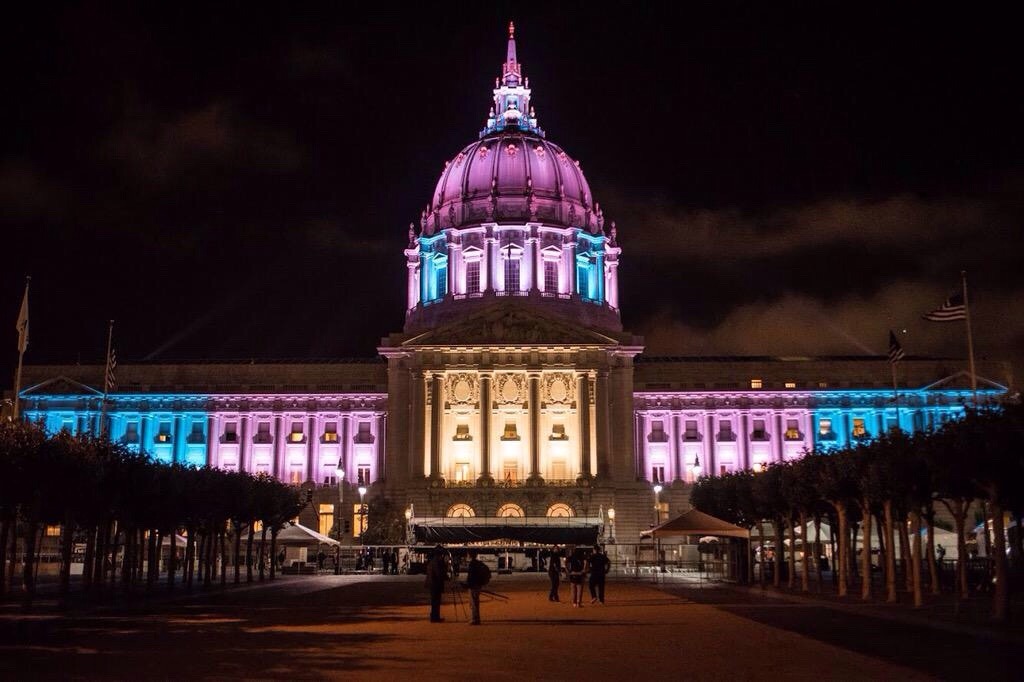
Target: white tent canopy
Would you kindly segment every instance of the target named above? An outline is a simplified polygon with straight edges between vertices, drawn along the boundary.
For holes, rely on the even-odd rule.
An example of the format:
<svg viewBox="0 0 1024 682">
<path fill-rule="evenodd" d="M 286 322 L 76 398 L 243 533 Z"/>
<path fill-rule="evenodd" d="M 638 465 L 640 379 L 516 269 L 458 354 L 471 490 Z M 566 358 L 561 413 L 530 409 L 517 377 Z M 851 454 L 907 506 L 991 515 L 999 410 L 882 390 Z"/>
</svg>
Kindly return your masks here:
<svg viewBox="0 0 1024 682">
<path fill-rule="evenodd" d="M 340 545 L 341 543 L 312 529 L 296 523 L 288 525 L 277 534 L 277 543 L 285 545 L 314 545 L 319 544 L 335 546 Z"/>
</svg>

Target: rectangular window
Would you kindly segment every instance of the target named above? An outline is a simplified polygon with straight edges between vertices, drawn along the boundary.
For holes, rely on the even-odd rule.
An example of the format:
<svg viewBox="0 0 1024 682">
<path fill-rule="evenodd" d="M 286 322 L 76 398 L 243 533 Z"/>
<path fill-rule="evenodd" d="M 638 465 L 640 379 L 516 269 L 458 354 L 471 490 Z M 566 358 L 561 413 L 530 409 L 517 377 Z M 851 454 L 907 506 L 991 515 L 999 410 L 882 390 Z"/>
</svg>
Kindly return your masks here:
<svg viewBox="0 0 1024 682">
<path fill-rule="evenodd" d="M 547 293 L 557 293 L 559 290 L 558 263 L 554 261 L 546 261 L 544 263 L 544 291 Z"/>
<path fill-rule="evenodd" d="M 800 440 L 802 437 L 799 430 L 798 424 L 798 420 L 794 419 L 787 419 L 787 428 L 785 434 L 785 440 Z"/>
<path fill-rule="evenodd" d="M 818 384 L 818 388 L 828 388 L 828 383 L 824 381 L 819 381 Z"/>
<path fill-rule="evenodd" d="M 188 443 L 196 444 L 205 443 L 204 425 L 203 421 L 198 420 L 191 423 L 191 430 L 187 440 Z"/>
<path fill-rule="evenodd" d="M 664 430 L 664 422 L 659 420 L 651 421 L 651 431 L 648 437 L 649 442 L 667 442 L 668 438 Z"/>
<path fill-rule="evenodd" d="M 515 460 L 505 460 L 503 464 L 503 481 L 507 483 L 515 483 L 518 479 L 518 462 Z"/>
<path fill-rule="evenodd" d="M 466 294 L 480 293 L 480 268 L 481 264 L 479 260 L 475 260 L 466 262 Z"/>
<path fill-rule="evenodd" d="M 222 442 L 227 443 L 238 443 L 237 422 L 226 422 L 225 425 Z"/>
<path fill-rule="evenodd" d="M 750 381 L 750 389 L 759 389 L 763 388 L 763 384 L 762 379 L 758 378 L 752 378 Z"/>
<path fill-rule="evenodd" d="M 452 439 L 455 441 L 471 441 L 472 437 L 470 433 L 468 424 L 456 424 L 456 432 Z"/>
<path fill-rule="evenodd" d="M 123 439 L 124 443 L 139 443 L 138 422 L 131 421 L 126 424 L 126 430 Z"/>
<path fill-rule="evenodd" d="M 370 485 L 371 480 L 370 473 L 370 469 L 369 465 L 362 464 L 357 467 L 357 485 L 364 486 Z"/>
<path fill-rule="evenodd" d="M 324 473 L 322 480 L 323 485 L 330 486 L 334 486 L 337 482 L 336 475 Z"/>
<path fill-rule="evenodd" d="M 735 440 L 731 426 L 731 421 L 725 420 L 719 422 L 719 428 L 718 441 L 731 441 Z"/>
<path fill-rule="evenodd" d="M 323 436 L 323 443 L 335 443 L 339 441 L 337 430 L 337 422 L 325 422 L 325 430 Z"/>
<path fill-rule="evenodd" d="M 318 531 L 322 534 L 328 536 L 333 529 L 334 523 L 334 514 L 335 508 L 333 504 L 319 504 L 318 511 Z"/>
<path fill-rule="evenodd" d="M 356 538 L 361 537 L 367 526 L 367 509 L 365 505 L 359 504 L 355 504 L 353 508 L 353 537 Z"/>
<path fill-rule="evenodd" d="M 364 422 L 359 422 L 358 429 L 355 440 L 356 443 L 372 443 L 375 441 L 371 431 L 371 426 L 370 422 L 366 421 Z"/>
<path fill-rule="evenodd" d="M 46 537 L 60 537 L 61 533 L 61 525 L 47 525 L 45 529 L 45 533 Z"/>
<path fill-rule="evenodd" d="M 564 459 L 559 458 L 551 460 L 551 478 L 554 480 L 566 480 L 568 476 L 566 463 Z"/>
<path fill-rule="evenodd" d="M 504 290 L 507 292 L 515 292 L 520 290 L 520 259 L 508 258 L 505 261 L 505 285 Z"/>
<path fill-rule="evenodd" d="M 273 443 L 273 438 L 270 429 L 270 422 L 263 421 L 257 425 L 257 432 L 254 437 L 254 443 Z"/>
<path fill-rule="evenodd" d="M 785 388 L 788 389 L 795 389 L 797 386 L 796 382 L 788 381 L 790 382 L 785 382 Z"/>
<path fill-rule="evenodd" d="M 768 435 L 765 428 L 765 420 L 755 419 L 753 423 L 752 439 L 761 441 L 768 440 Z"/>
<path fill-rule="evenodd" d="M 454 479 L 458 482 L 464 482 L 470 480 L 470 466 L 468 462 L 455 462 Z"/>
<path fill-rule="evenodd" d="M 823 439 L 830 439 L 834 437 L 832 430 L 832 420 L 829 418 L 821 418 L 819 421 L 819 437 Z"/>
<path fill-rule="evenodd" d="M 155 437 L 155 442 L 160 443 L 169 443 L 172 441 L 171 430 L 171 426 L 170 422 L 160 422 L 159 424 L 158 431 Z"/>
<path fill-rule="evenodd" d="M 291 431 L 288 438 L 289 442 L 296 443 L 300 443 L 304 441 L 303 435 L 302 422 L 292 422 Z"/>
<path fill-rule="evenodd" d="M 516 424 L 513 422 L 508 422 L 505 426 L 503 433 L 500 439 L 503 441 L 516 441 L 520 440 L 517 431 Z"/>
<path fill-rule="evenodd" d="M 665 468 L 664 464 L 652 464 L 652 477 L 651 479 L 652 483 L 663 483 L 665 480 Z"/>
<path fill-rule="evenodd" d="M 290 468 L 289 475 L 289 482 L 294 485 L 300 485 L 302 482 L 302 465 L 294 465 Z"/>
<path fill-rule="evenodd" d="M 852 420 L 853 426 L 851 435 L 855 438 L 863 438 L 868 436 L 865 424 L 865 420 L 862 418 L 855 418 Z"/>
<path fill-rule="evenodd" d="M 887 417 L 886 421 L 887 427 L 887 431 L 891 433 L 898 432 L 900 429 L 897 419 L 894 417 Z"/>
<path fill-rule="evenodd" d="M 687 420 L 685 424 L 684 441 L 700 441 L 700 435 L 697 428 L 697 420 Z"/>
</svg>

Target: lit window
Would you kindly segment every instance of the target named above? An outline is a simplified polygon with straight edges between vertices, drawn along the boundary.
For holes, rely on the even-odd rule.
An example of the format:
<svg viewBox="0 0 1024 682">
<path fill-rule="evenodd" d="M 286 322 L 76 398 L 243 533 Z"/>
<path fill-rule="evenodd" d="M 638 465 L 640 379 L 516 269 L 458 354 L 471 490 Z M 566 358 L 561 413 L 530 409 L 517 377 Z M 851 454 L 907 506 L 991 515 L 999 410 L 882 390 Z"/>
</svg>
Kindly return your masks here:
<svg viewBox="0 0 1024 682">
<path fill-rule="evenodd" d="M 785 388 L 788 389 L 793 389 L 797 387 L 796 383 L 794 382 L 785 382 Z"/>
<path fill-rule="evenodd" d="M 159 425 L 159 429 L 154 442 L 161 443 L 169 443 L 172 441 L 171 430 L 171 426 L 170 422 L 161 422 Z"/>
<path fill-rule="evenodd" d="M 818 384 L 818 388 L 826 388 L 828 387 L 828 383 L 824 381 L 819 381 Z"/>
<path fill-rule="evenodd" d="M 318 509 L 318 531 L 324 535 L 329 535 L 333 528 L 334 524 L 334 516 L 335 508 L 333 504 L 319 504 Z"/>
<path fill-rule="evenodd" d="M 510 257 L 505 260 L 505 285 L 504 290 L 508 292 L 520 291 L 520 260 Z"/>
<path fill-rule="evenodd" d="M 474 260 L 466 262 L 465 278 L 466 276 L 466 293 L 471 294 L 480 292 L 480 267 L 481 265 L 479 260 Z"/>
<path fill-rule="evenodd" d="M 353 508 L 353 537 L 356 538 L 361 537 L 365 531 L 367 526 L 368 510 L 366 506 L 361 504 L 355 504 Z"/>
<path fill-rule="evenodd" d="M 557 293 L 559 290 L 558 265 L 555 261 L 544 261 L 544 291 L 547 293 Z"/>
<path fill-rule="evenodd" d="M 301 466 L 294 466 L 290 469 L 289 476 L 289 482 L 294 485 L 298 485 L 302 483 L 302 470 Z"/>
<path fill-rule="evenodd" d="M 302 426 L 302 422 L 293 422 L 291 426 L 291 431 L 288 437 L 289 442 L 294 443 L 300 443 L 304 441 Z"/>
<path fill-rule="evenodd" d="M 335 443 L 339 441 L 337 430 L 337 422 L 325 422 L 325 430 L 323 436 L 323 442 L 328 443 Z"/>
<path fill-rule="evenodd" d="M 47 525 L 45 529 L 45 533 L 46 537 L 59 537 L 61 534 L 61 525 Z"/>
<path fill-rule="evenodd" d="M 750 379 L 750 389 L 762 389 L 763 385 L 762 379 L 756 378 Z"/>
<path fill-rule="evenodd" d="M 853 422 L 852 435 L 855 438 L 864 438 L 868 436 L 865 424 L 865 420 L 862 418 L 855 418 L 851 421 Z"/>
<path fill-rule="evenodd" d="M 785 434 L 785 440 L 800 440 L 801 436 L 798 425 L 798 420 L 794 419 L 787 419 L 787 428 Z"/>
<path fill-rule="evenodd" d="M 505 460 L 503 463 L 503 479 L 505 483 L 515 483 L 518 479 L 518 462 L 515 460 Z"/>
<path fill-rule="evenodd" d="M 835 435 L 832 430 L 832 422 L 831 418 L 821 418 L 819 421 L 819 437 L 824 440 L 833 439 Z"/>
<path fill-rule="evenodd" d="M 568 436 L 566 434 L 564 425 L 560 424 L 554 424 L 552 427 L 552 432 L 549 437 L 549 440 L 554 441 L 564 441 L 568 440 Z"/>
<path fill-rule="evenodd" d="M 454 466 L 454 480 L 458 482 L 467 482 L 470 478 L 470 466 L 468 462 L 456 462 Z"/>
<path fill-rule="evenodd" d="M 455 441 L 471 441 L 472 437 L 469 431 L 469 426 L 466 424 L 458 424 L 456 427 L 456 432 L 452 439 Z"/>
<path fill-rule="evenodd" d="M 516 424 L 513 422 L 506 423 L 504 431 L 501 437 L 501 441 L 516 441 L 520 440 L 517 431 Z"/>
<path fill-rule="evenodd" d="M 555 503 L 549 507 L 546 513 L 546 517 L 563 518 L 569 518 L 574 517 L 574 511 L 568 504 L 562 503 Z"/>
<path fill-rule="evenodd" d="M 512 517 L 517 518 L 521 518 L 525 516 L 523 509 L 518 505 L 512 503 L 508 503 L 501 506 L 498 510 L 496 516 L 502 518 L 507 518 Z"/>
<path fill-rule="evenodd" d="M 476 516 L 473 508 L 466 504 L 460 503 L 451 506 L 446 512 L 446 516 L 452 518 L 468 518 Z"/>
</svg>

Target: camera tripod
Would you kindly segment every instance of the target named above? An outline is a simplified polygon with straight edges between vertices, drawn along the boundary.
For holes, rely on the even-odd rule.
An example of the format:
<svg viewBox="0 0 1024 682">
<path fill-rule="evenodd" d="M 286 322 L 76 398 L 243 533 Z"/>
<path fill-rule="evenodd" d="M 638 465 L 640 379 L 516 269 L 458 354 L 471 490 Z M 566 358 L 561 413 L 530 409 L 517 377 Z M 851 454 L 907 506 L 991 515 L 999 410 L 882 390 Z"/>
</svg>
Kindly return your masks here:
<svg viewBox="0 0 1024 682">
<path fill-rule="evenodd" d="M 451 596 L 454 613 L 455 621 L 458 622 L 469 619 L 467 607 L 462 596 L 462 588 L 459 582 L 455 578 L 448 581 L 447 589 Z"/>
</svg>

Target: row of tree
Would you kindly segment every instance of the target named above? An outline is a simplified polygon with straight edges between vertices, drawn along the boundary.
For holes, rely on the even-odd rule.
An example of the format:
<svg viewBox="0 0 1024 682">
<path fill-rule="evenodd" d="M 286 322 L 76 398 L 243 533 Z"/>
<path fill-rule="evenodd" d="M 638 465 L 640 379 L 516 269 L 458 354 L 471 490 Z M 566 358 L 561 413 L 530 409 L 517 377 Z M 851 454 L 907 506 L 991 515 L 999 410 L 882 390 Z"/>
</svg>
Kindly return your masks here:
<svg viewBox="0 0 1024 682">
<path fill-rule="evenodd" d="M 968 409 L 963 419 L 947 423 L 937 430 L 913 434 L 897 431 L 839 449 L 817 449 L 798 461 L 771 465 L 758 472 L 745 471 L 699 480 L 690 498 L 696 508 L 762 534 L 765 521 L 772 524 L 775 536 L 774 583 L 779 586 L 785 556 L 784 532 L 789 533 L 789 588 L 795 586 L 797 535 L 805 544 L 800 575 L 802 590 L 808 590 L 810 572 L 815 571 L 820 582 L 819 562 L 810 562 L 809 522 L 815 525 L 815 538 L 819 538 L 821 521 L 830 523 L 835 539 L 834 565 L 839 596 L 846 596 L 853 585 L 858 555 L 855 539 L 861 534 L 860 570 L 862 599 L 872 599 L 871 564 L 872 533 L 876 531 L 887 601 L 897 601 L 896 540 L 897 536 L 907 585 L 917 607 L 923 603 L 923 565 L 929 572 L 929 590 L 938 595 L 939 585 L 934 549 L 934 531 L 937 512 L 947 510 L 957 533 L 956 585 L 959 598 L 967 598 L 967 517 L 970 509 L 980 509 L 982 518 L 991 521 L 991 554 L 994 576 L 992 617 L 999 622 L 1008 618 L 1011 574 L 1024 573 L 1024 548 L 1019 530 L 1024 512 L 1024 407 L 1017 403 L 990 409 Z M 1004 514 L 1014 517 L 1016 528 L 1007 547 Z"/>
<path fill-rule="evenodd" d="M 38 555 L 44 529 L 60 527 L 60 595 L 68 595 L 74 546 L 84 544 L 82 590 L 105 591 L 120 585 L 125 591 L 142 584 L 152 591 L 159 581 L 161 557 L 166 554 L 167 588 L 174 590 L 180 561 L 181 580 L 190 590 L 197 581 L 206 587 L 216 580 L 227 582 L 227 566 L 233 563 L 233 582 L 240 582 L 242 565 L 246 567 L 246 580 L 252 582 L 254 565 L 262 581 L 269 565 L 269 578 L 274 579 L 277 532 L 300 511 L 304 503 L 299 490 L 266 476 L 158 463 L 115 442 L 85 434 L 73 436 L 65 431 L 49 436 L 36 423 L 0 422 L 0 596 L 13 584 L 19 561 L 25 598 L 30 602 L 35 592 Z M 185 537 L 183 562 L 178 555 L 179 537 Z"/>
</svg>

